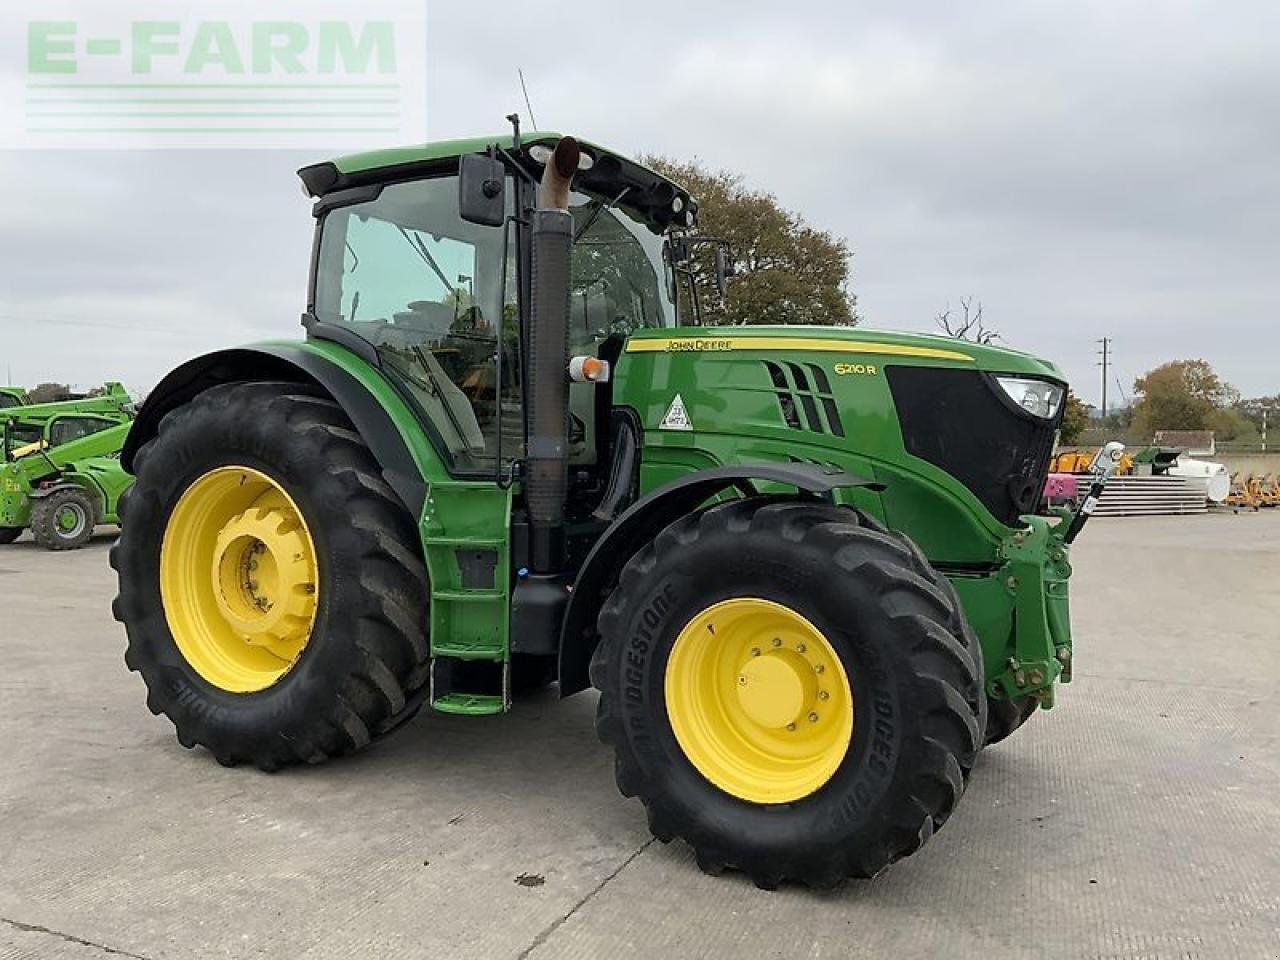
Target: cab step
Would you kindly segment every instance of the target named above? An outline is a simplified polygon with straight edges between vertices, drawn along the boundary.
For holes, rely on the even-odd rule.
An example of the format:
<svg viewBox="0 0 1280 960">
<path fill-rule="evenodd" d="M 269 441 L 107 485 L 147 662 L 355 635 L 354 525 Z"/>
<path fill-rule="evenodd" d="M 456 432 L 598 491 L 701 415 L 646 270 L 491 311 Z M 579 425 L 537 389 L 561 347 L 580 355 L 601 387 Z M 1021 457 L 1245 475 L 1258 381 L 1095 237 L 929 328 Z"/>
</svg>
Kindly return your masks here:
<svg viewBox="0 0 1280 960">
<path fill-rule="evenodd" d="M 443 713 L 474 716 L 507 713 L 511 704 L 510 679 L 510 665 L 501 652 L 458 650 L 448 655 L 435 654 L 430 662 L 429 703 L 432 708 Z"/>
<path fill-rule="evenodd" d="M 450 693 L 435 699 L 432 704 L 433 709 L 442 713 L 467 716 L 494 715 L 505 713 L 509 707 L 500 696 L 480 694 Z"/>
<path fill-rule="evenodd" d="M 500 647 L 484 641 L 478 641 L 473 644 L 469 644 L 465 642 L 454 642 L 443 644 L 436 644 L 432 646 L 433 657 L 453 660 L 502 662 L 504 657 L 504 650 Z"/>
</svg>

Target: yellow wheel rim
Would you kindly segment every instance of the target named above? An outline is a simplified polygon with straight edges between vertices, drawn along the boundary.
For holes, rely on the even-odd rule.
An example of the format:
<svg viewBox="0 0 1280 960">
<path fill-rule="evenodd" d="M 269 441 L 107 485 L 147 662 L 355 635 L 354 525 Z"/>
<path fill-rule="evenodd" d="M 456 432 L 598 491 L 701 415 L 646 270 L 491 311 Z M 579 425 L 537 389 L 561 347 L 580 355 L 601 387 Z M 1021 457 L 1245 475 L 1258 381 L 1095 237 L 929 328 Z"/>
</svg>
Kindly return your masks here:
<svg viewBox="0 0 1280 960">
<path fill-rule="evenodd" d="M 210 684 L 230 692 L 251 693 L 273 685 L 293 666 L 307 644 L 316 617 L 319 584 L 314 543 L 301 512 L 279 483 L 262 472 L 243 466 L 223 466 L 207 472 L 186 489 L 171 513 L 164 532 L 160 560 L 160 588 L 167 623 L 178 648 L 190 666 Z"/>
<path fill-rule="evenodd" d="M 786 803 L 813 794 L 829 780 L 848 753 L 853 731 L 853 695 L 844 666 L 825 637 L 807 618 L 780 603 L 758 598 L 734 598 L 711 605 L 692 618 L 677 637 L 667 664 L 664 686 L 668 718 L 681 749 L 697 770 L 716 786 L 738 798 L 755 803 Z"/>
</svg>

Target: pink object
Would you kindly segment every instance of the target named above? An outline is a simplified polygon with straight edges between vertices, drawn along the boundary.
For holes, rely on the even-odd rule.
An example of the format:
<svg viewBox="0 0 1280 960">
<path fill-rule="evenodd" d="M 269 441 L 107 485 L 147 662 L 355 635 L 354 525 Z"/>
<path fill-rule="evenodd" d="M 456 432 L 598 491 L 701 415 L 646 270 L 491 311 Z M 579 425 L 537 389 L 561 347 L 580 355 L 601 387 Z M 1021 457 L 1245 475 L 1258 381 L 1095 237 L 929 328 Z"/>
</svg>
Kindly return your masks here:
<svg viewBox="0 0 1280 960">
<path fill-rule="evenodd" d="M 1078 479 L 1074 474 L 1060 473 L 1050 473 L 1047 478 L 1044 490 L 1044 499 L 1052 504 L 1075 502 L 1078 490 Z"/>
</svg>

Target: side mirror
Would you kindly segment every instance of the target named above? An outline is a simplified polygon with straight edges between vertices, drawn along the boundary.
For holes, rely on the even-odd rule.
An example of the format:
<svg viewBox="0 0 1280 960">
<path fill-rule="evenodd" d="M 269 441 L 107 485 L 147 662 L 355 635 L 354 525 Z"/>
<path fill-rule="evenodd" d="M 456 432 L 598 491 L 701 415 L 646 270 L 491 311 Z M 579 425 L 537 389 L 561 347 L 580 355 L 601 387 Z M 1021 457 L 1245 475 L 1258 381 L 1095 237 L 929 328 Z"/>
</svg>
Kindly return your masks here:
<svg viewBox="0 0 1280 960">
<path fill-rule="evenodd" d="M 460 157 L 459 180 L 459 215 L 464 221 L 487 226 L 503 226 L 506 213 L 505 194 L 506 186 L 505 167 L 496 157 L 485 154 L 467 154 Z"/>
<path fill-rule="evenodd" d="M 736 269 L 729 256 L 727 247 L 721 243 L 715 247 L 714 256 L 715 282 L 717 291 L 722 298 L 726 295 L 728 278 L 735 275 Z"/>
</svg>

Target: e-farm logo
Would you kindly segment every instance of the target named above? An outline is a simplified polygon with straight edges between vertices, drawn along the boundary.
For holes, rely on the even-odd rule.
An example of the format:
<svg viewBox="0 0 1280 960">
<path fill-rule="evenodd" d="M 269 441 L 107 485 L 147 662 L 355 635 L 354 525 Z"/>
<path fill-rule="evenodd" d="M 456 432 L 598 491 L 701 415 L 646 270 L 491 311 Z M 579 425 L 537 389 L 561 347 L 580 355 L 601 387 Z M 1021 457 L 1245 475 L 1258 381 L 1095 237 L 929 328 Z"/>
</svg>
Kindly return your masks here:
<svg viewBox="0 0 1280 960">
<path fill-rule="evenodd" d="M 365 148 L 426 139 L 426 0 L 271 0 L 225 0 L 181 5 L 163 0 L 66 0 L 38 4 L 28 19 L 11 18 L 2 49 L 8 64 L 0 73 L 0 84 L 15 86 L 0 98 L 0 123 L 10 146 L 42 148 Z"/>
</svg>

